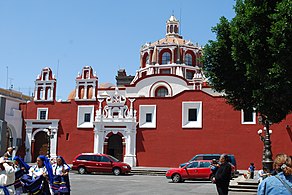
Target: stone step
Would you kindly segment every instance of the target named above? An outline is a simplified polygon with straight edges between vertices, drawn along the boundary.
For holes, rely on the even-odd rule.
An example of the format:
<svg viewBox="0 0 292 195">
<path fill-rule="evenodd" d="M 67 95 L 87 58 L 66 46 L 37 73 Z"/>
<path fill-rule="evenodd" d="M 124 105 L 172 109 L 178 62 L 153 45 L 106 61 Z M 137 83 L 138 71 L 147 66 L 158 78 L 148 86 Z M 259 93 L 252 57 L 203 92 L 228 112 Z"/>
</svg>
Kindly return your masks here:
<svg viewBox="0 0 292 195">
<path fill-rule="evenodd" d="M 248 192 L 252 193 L 257 194 L 257 189 L 253 189 L 239 188 L 229 188 L 229 191 L 238 192 Z"/>
<path fill-rule="evenodd" d="M 258 186 L 258 182 L 253 180 L 251 181 L 247 181 L 249 180 L 245 181 L 239 181 L 237 182 L 239 186 L 240 185 L 249 185 Z"/>
<path fill-rule="evenodd" d="M 239 185 L 232 185 L 228 186 L 231 188 L 235 188 L 238 189 L 236 188 L 243 189 L 256 189 L 259 187 L 256 185 L 243 185 L 237 184 Z"/>
</svg>

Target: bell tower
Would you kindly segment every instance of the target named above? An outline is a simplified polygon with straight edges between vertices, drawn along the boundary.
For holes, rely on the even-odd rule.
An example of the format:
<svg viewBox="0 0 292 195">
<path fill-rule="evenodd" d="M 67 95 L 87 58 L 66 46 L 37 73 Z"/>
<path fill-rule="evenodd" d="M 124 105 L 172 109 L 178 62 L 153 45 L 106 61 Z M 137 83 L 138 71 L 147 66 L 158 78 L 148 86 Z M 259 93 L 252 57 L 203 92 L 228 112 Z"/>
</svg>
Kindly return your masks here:
<svg viewBox="0 0 292 195">
<path fill-rule="evenodd" d="M 37 76 L 37 78 L 35 82 L 35 86 L 34 101 L 54 101 L 56 97 L 56 80 L 53 74 L 51 69 L 47 67 L 46 67 L 42 69 L 41 74 Z"/>
</svg>

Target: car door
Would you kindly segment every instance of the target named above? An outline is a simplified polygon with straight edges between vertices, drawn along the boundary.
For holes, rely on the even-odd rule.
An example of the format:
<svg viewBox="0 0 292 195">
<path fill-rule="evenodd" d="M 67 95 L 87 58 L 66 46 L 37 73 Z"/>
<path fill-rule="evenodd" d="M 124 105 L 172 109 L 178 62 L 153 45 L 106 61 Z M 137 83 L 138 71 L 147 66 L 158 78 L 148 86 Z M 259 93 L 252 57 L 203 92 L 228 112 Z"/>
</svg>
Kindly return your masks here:
<svg viewBox="0 0 292 195">
<path fill-rule="evenodd" d="M 112 172 L 112 163 L 110 159 L 106 156 L 100 156 L 99 167 L 98 166 L 99 172 L 108 172 L 108 173 Z"/>
<path fill-rule="evenodd" d="M 78 158 L 79 164 L 79 166 L 85 166 L 87 171 L 90 172 L 95 172 L 96 170 L 96 161 L 94 161 L 94 156 L 92 155 L 83 155 Z"/>
<path fill-rule="evenodd" d="M 199 162 L 198 162 L 194 161 L 196 162 L 191 162 L 190 164 L 186 166 L 186 179 L 194 179 L 198 177 L 198 170 Z"/>
<path fill-rule="evenodd" d="M 199 165 L 197 169 L 197 178 L 209 178 L 209 177 L 211 173 L 210 164 L 211 166 L 210 162 L 199 162 Z"/>
</svg>

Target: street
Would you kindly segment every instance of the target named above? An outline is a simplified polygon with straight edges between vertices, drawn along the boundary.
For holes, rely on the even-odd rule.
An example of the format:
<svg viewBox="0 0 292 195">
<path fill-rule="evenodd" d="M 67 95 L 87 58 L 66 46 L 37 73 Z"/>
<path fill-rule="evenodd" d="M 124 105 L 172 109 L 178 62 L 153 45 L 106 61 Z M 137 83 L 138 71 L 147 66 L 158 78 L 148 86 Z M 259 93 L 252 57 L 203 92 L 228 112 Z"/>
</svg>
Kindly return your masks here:
<svg viewBox="0 0 292 195">
<path fill-rule="evenodd" d="M 134 175 L 125 175 L 121 176 L 107 175 L 95 175 L 91 174 L 87 175 L 81 175 L 74 172 L 70 173 L 71 189 L 71 195 L 82 195 L 92 194 L 106 195 L 108 194 L 113 195 L 117 194 L 122 195 L 180 195 L 188 195 L 192 194 L 203 195 L 216 195 L 216 186 L 209 181 L 204 181 L 200 180 L 196 181 L 187 181 L 183 183 L 172 183 L 172 181 L 167 179 L 163 176 Z M 229 192 L 229 195 L 251 195 L 248 193 Z"/>
</svg>

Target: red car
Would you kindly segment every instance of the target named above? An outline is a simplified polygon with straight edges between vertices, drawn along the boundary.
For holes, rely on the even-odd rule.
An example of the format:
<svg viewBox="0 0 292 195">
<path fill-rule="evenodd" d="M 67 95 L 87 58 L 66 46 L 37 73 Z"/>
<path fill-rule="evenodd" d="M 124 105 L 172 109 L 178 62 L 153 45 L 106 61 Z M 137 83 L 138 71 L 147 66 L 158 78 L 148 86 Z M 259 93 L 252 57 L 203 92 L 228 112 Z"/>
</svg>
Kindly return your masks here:
<svg viewBox="0 0 292 195">
<path fill-rule="evenodd" d="M 131 167 L 127 164 L 119 161 L 119 160 L 112 156 L 105 154 L 84 153 L 78 155 L 74 158 L 73 163 L 72 170 L 77 170 L 81 174 L 95 172 L 113 173 L 114 175 L 118 175 L 128 173 L 132 172 L 131 171 Z"/>
<path fill-rule="evenodd" d="M 212 174 L 210 166 L 212 161 L 208 160 L 200 160 L 198 161 L 193 161 L 185 165 L 184 167 L 171 169 L 167 171 L 166 175 L 167 179 L 173 179 L 171 180 L 175 183 L 182 182 L 186 180 L 203 179 L 211 179 Z"/>
</svg>

